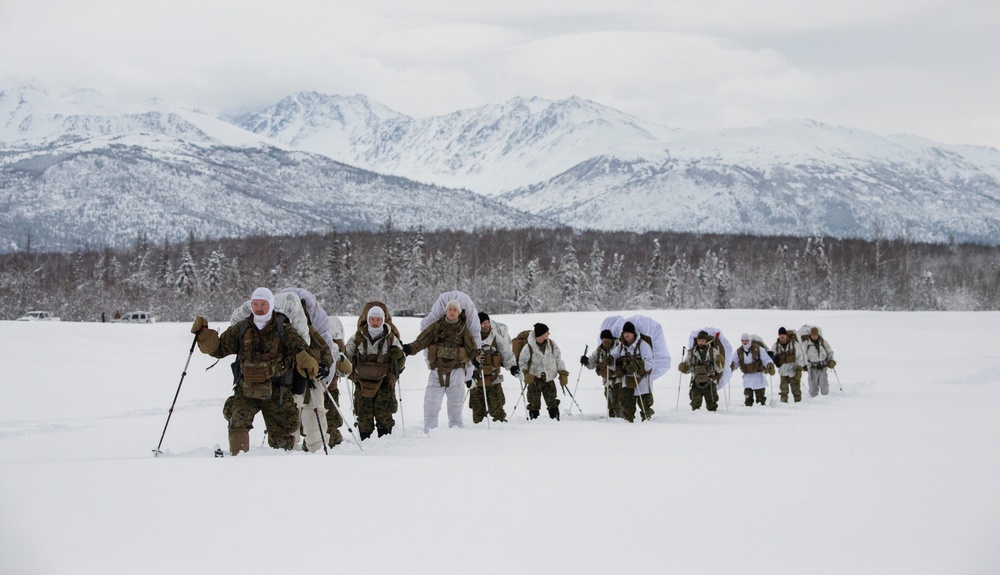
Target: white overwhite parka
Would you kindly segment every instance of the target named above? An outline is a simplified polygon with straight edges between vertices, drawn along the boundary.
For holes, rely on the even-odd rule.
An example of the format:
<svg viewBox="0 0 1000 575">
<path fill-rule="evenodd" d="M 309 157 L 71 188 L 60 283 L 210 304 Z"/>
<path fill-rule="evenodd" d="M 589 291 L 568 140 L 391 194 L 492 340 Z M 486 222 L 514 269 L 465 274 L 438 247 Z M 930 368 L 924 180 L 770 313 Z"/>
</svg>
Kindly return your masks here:
<svg viewBox="0 0 1000 575">
<path fill-rule="evenodd" d="M 805 342 L 805 353 L 806 361 L 810 369 L 816 367 L 825 366 L 825 363 L 834 357 L 834 353 L 832 348 L 826 340 L 820 335 L 817 341 L 814 342 L 810 337 L 806 337 Z"/>
<path fill-rule="evenodd" d="M 547 339 L 544 343 L 544 351 L 540 348 L 534 337 L 529 335 L 527 343 L 521 350 L 518 360 L 519 367 L 522 372 L 530 373 L 538 379 L 543 373 L 545 376 L 544 381 L 556 381 L 559 371 L 567 371 L 559 348 L 551 338 Z"/>
<path fill-rule="evenodd" d="M 790 337 L 785 344 L 780 343 L 780 337 L 775 343 L 772 349 L 777 357 L 790 348 L 795 350 L 795 361 L 791 363 L 783 363 L 778 369 L 779 376 L 792 377 L 795 375 L 796 367 L 806 367 L 806 355 L 803 346 L 797 341 L 793 341 Z"/>
<path fill-rule="evenodd" d="M 498 328 L 498 324 L 491 327 L 490 331 L 486 336 L 482 338 L 482 349 L 493 347 L 497 350 L 500 356 L 502 367 L 509 369 L 518 362 L 513 353 L 510 338 L 505 336 L 505 328 Z M 499 383 L 503 381 L 503 377 L 502 373 L 498 373 L 493 384 Z"/>
<path fill-rule="evenodd" d="M 617 361 L 626 355 L 639 355 L 643 361 L 645 372 L 639 380 L 635 389 L 634 388 L 635 395 L 644 395 L 651 392 L 651 382 L 650 375 L 654 360 L 652 348 L 646 342 L 642 340 L 640 334 L 636 334 L 635 339 L 631 345 L 626 345 L 624 341 L 619 340 L 620 344 L 614 347 L 611 352 L 612 357 Z M 622 379 L 622 387 L 627 388 L 628 381 L 632 376 L 627 374 Z"/>
<path fill-rule="evenodd" d="M 753 373 L 743 373 L 742 378 L 744 389 L 766 389 L 765 372 L 755 372 Z M 748 365 L 754 362 L 751 344 L 739 346 L 734 353 L 734 361 L 738 363 L 741 353 L 743 356 L 743 363 Z M 759 358 L 764 370 L 769 365 L 774 363 L 768 354 L 764 346 L 761 344 L 759 350 Z"/>
</svg>

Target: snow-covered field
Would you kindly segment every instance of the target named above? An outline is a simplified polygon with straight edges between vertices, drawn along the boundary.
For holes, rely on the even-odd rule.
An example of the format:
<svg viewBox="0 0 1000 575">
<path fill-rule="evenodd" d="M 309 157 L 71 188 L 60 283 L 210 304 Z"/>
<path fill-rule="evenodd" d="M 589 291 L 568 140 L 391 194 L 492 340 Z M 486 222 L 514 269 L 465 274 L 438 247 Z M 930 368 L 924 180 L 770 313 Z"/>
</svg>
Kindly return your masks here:
<svg viewBox="0 0 1000 575">
<path fill-rule="evenodd" d="M 683 395 L 676 411 L 679 375 L 674 368 L 654 385 L 656 416 L 650 423 L 603 419 L 603 397 L 594 372 L 583 372 L 576 396 L 585 413 L 526 422 L 522 403 L 510 423 L 472 426 L 467 408 L 465 428 L 422 432 L 422 400 L 427 368 L 413 357 L 402 377 L 405 432 L 364 442 L 364 453 L 349 441 L 325 455 L 262 449 L 263 422 L 251 431 L 251 453 L 216 460 L 211 447 L 228 443 L 221 407 L 231 388 L 228 361 L 206 372 L 212 360 L 195 350 L 164 440 L 165 456 L 153 457 L 193 338 L 186 324 L 145 325 L 0 322 L 0 574 L 348 573 L 914 573 L 983 574 L 1000 572 L 1000 313 L 906 313 L 703 310 L 644 312 L 663 324 L 675 367 L 690 330 L 712 324 L 734 341 L 745 331 L 759 333 L 771 345 L 778 327 L 818 323 L 835 349 L 842 391 L 833 377 L 831 395 L 792 404 L 745 408 L 737 375 L 728 410 L 690 412 Z M 575 384 L 584 344 L 592 347 L 605 312 L 494 317 L 515 332 L 543 320 L 562 349 Z M 419 319 L 396 320 L 405 340 L 416 337 Z M 518 386 L 507 379 L 508 414 L 518 398 Z"/>
</svg>

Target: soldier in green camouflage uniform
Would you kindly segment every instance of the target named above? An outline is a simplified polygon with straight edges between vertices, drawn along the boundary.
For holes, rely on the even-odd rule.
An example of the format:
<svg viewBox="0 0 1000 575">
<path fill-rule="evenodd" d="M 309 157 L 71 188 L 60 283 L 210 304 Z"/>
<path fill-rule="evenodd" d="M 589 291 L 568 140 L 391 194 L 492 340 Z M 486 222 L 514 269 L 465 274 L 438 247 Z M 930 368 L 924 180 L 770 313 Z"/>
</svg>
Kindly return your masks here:
<svg viewBox="0 0 1000 575">
<path fill-rule="evenodd" d="M 469 399 L 469 405 L 472 410 L 474 423 L 479 424 L 487 415 L 487 403 L 492 421 L 506 422 L 506 415 L 504 407 L 506 401 L 502 386 L 503 377 L 501 367 L 508 368 L 512 376 L 517 376 L 519 369 L 511 349 L 511 342 L 502 323 L 494 328 L 487 313 L 479 312 L 482 345 L 481 349 L 480 367 L 474 371 Z"/>
<path fill-rule="evenodd" d="M 600 333 L 601 344 L 588 356 L 582 354 L 580 361 L 582 366 L 594 370 L 602 377 L 606 395 L 608 413 L 610 418 L 622 418 L 621 408 L 622 384 L 621 377 L 616 368 L 616 362 L 611 352 L 619 343 L 610 330 L 606 329 Z"/>
<path fill-rule="evenodd" d="M 394 425 L 393 414 L 398 411 L 398 403 L 395 394 L 395 385 L 405 360 L 401 343 L 397 335 L 386 326 L 386 311 L 377 305 L 373 305 L 367 310 L 365 322 L 360 325 L 357 333 L 349 339 L 346 345 L 346 357 L 354 365 L 350 378 L 355 382 L 354 401 L 361 441 L 368 439 L 376 429 L 379 437 L 390 434 Z"/>
<path fill-rule="evenodd" d="M 293 369 L 297 369 L 302 376 L 311 379 L 317 376 L 318 362 L 309 354 L 307 344 L 283 314 L 274 314 L 274 295 L 266 288 L 257 288 L 251 297 L 252 316 L 230 327 L 221 334 L 207 327 L 207 320 L 198 315 L 190 331 L 196 334 L 199 350 L 218 359 L 236 353 L 236 380 L 233 394 L 224 404 L 223 413 L 229 424 L 230 453 L 234 455 L 241 451 L 249 451 L 249 431 L 258 412 L 262 411 L 270 447 L 292 450 L 299 425 L 299 416 L 290 387 Z"/>
<path fill-rule="evenodd" d="M 718 382 L 725 368 L 725 358 L 724 353 L 720 353 L 720 348 L 711 344 L 716 339 L 704 331 L 700 331 L 695 338 L 695 345 L 689 350 L 685 359 L 677 366 L 681 374 L 691 373 L 689 396 L 692 410 L 699 410 L 704 400 L 708 411 L 717 411 L 719 395 L 717 389 Z"/>
</svg>

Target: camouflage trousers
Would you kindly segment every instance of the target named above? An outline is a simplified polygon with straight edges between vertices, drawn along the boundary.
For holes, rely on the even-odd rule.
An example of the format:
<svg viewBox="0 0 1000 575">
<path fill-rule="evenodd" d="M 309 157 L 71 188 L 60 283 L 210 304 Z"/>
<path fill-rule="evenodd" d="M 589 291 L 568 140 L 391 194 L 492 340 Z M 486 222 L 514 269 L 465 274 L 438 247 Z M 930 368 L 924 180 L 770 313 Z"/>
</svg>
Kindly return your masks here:
<svg viewBox="0 0 1000 575">
<path fill-rule="evenodd" d="M 607 404 L 608 414 L 610 418 L 618 418 L 622 417 L 622 409 L 621 405 L 623 388 L 620 380 L 608 380 L 604 387 Z"/>
<path fill-rule="evenodd" d="M 652 393 L 637 395 L 634 389 L 626 388 L 620 388 L 620 400 L 619 407 L 622 418 L 629 422 L 633 422 L 637 411 L 643 420 L 649 419 L 654 413 L 652 408 L 653 402 L 653 397 Z"/>
<path fill-rule="evenodd" d="M 537 379 L 527 386 L 527 407 L 529 411 L 540 411 L 541 403 L 541 399 L 544 398 L 547 409 L 553 409 L 558 408 L 560 401 L 557 396 L 556 383 L 553 381 L 539 382 Z"/>
<path fill-rule="evenodd" d="M 487 416 L 486 404 L 488 401 L 489 411 L 489 415 L 496 421 L 506 421 L 506 414 L 504 409 L 505 401 L 505 396 L 501 384 L 497 383 L 486 387 L 487 390 L 484 398 L 483 387 L 477 386 L 472 387 L 469 394 L 469 406 L 472 410 L 473 418 L 473 423 L 479 423 Z"/>
<path fill-rule="evenodd" d="M 271 399 L 254 399 L 244 396 L 241 379 L 234 391 L 234 394 L 224 402 L 223 414 L 228 423 L 228 429 L 252 429 L 254 420 L 258 412 L 262 413 L 267 434 L 269 447 L 289 450 L 293 448 L 295 439 L 300 424 L 299 411 L 294 402 L 291 388 L 278 385 L 273 386 Z"/>
<path fill-rule="evenodd" d="M 324 404 L 327 410 L 326 414 L 326 418 L 328 429 L 330 435 L 329 446 L 332 447 L 343 442 L 343 436 L 339 429 L 344 423 L 340 414 L 334 406 L 329 397 L 326 397 Z M 341 406 L 339 389 L 335 387 L 329 390 L 330 395 L 337 401 L 337 405 Z"/>
<path fill-rule="evenodd" d="M 745 402 L 745 406 L 752 406 L 755 402 L 761 405 L 766 405 L 766 398 L 765 389 L 756 389 L 744 388 Z"/>
<path fill-rule="evenodd" d="M 718 407 L 718 402 L 719 396 L 716 382 L 710 381 L 709 383 L 701 384 L 692 383 L 689 394 L 692 410 L 697 410 L 701 408 L 703 400 L 708 411 L 716 411 Z"/>
<path fill-rule="evenodd" d="M 795 402 L 801 401 L 801 389 L 800 380 L 793 376 L 786 376 L 782 375 L 780 379 L 780 401 L 787 403 L 790 390 Z"/>
<path fill-rule="evenodd" d="M 394 391 L 394 387 L 384 380 L 373 397 L 369 398 L 363 397 L 361 385 L 355 384 L 354 398 L 355 412 L 358 419 L 358 428 L 360 433 L 369 435 L 377 428 L 383 430 L 390 430 L 395 425 L 392 415 L 398 411 L 398 404 Z"/>
</svg>

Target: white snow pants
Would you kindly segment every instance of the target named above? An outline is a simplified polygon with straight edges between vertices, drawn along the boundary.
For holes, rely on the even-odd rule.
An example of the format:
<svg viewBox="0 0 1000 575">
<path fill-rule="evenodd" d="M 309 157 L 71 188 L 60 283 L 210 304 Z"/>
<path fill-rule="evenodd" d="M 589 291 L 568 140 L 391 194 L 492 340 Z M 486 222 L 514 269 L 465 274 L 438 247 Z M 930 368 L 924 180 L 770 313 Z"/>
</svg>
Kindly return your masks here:
<svg viewBox="0 0 1000 575">
<path fill-rule="evenodd" d="M 437 369 L 431 369 L 428 378 L 428 384 L 425 390 L 424 405 L 424 432 L 428 433 L 430 429 L 438 427 L 440 407 L 445 396 L 447 396 L 447 408 L 449 427 L 463 427 L 463 406 L 466 389 L 464 383 L 467 378 L 465 368 L 452 369 L 449 386 L 445 387 L 440 384 Z"/>
<path fill-rule="evenodd" d="M 295 395 L 296 405 L 300 407 L 300 419 L 307 449 L 311 453 L 323 452 L 323 447 L 328 444 L 329 439 L 326 418 L 325 395 L 313 387 L 310 391 L 310 402 L 305 404 L 301 395 Z"/>
</svg>

